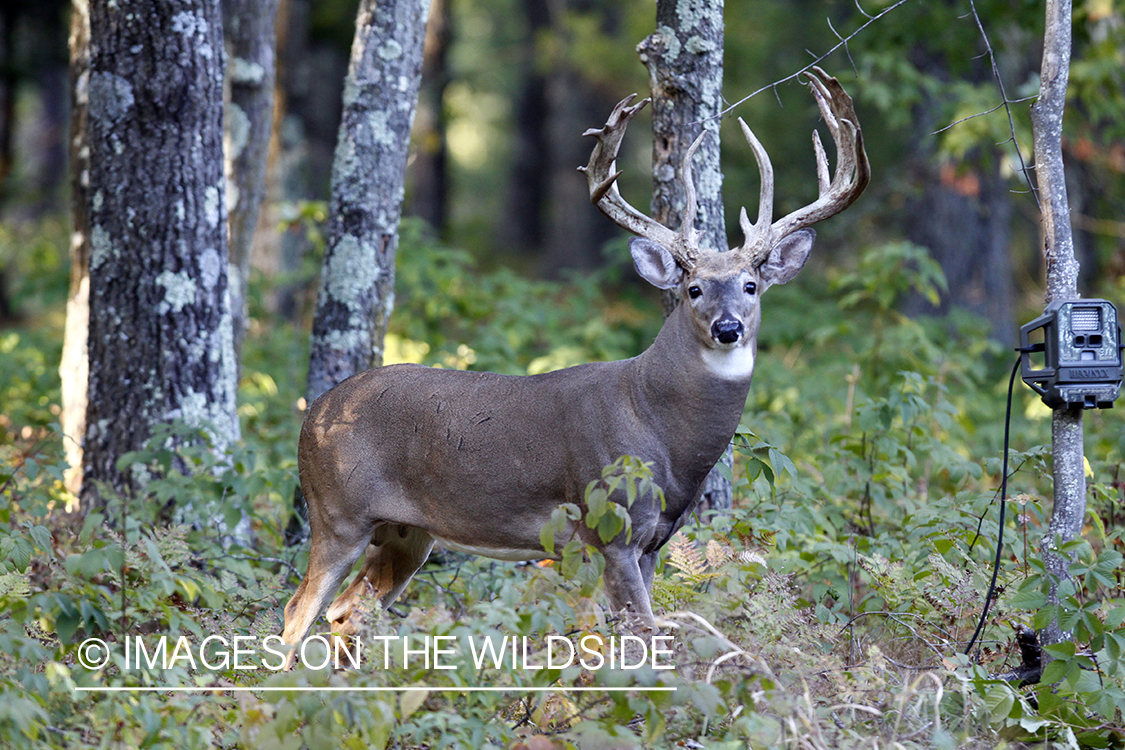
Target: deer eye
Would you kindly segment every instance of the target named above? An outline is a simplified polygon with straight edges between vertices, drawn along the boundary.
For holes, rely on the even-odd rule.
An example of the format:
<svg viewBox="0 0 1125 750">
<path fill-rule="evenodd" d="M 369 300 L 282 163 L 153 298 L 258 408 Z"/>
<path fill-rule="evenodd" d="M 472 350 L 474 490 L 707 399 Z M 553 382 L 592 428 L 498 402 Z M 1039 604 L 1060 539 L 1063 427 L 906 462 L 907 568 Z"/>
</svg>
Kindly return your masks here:
<svg viewBox="0 0 1125 750">
<path fill-rule="evenodd" d="M 755 294 L 757 290 L 757 286 L 755 282 L 750 281 L 745 284 L 744 289 L 745 293 L 751 295 Z"/>
<path fill-rule="evenodd" d="M 697 285 L 691 285 L 688 290 L 689 297 L 692 299 L 696 299 L 702 295 L 702 289 Z"/>
</svg>

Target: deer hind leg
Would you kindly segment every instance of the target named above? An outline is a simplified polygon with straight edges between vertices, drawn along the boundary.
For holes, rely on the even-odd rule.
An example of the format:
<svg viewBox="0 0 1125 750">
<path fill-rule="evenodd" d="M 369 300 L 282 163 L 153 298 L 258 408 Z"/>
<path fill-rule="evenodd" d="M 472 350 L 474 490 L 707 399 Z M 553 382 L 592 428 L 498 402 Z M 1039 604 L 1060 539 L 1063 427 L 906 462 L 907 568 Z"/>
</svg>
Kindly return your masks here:
<svg viewBox="0 0 1125 750">
<path fill-rule="evenodd" d="M 285 626 L 281 637 L 285 644 L 296 646 L 306 635 L 324 608 L 330 597 L 338 591 L 340 585 L 367 544 L 367 530 L 349 529 L 342 526 L 338 529 L 329 529 L 321 533 L 314 532 L 307 573 L 294 595 L 285 607 Z M 296 651 L 291 651 L 286 661 L 285 668 L 292 667 Z"/>
<path fill-rule="evenodd" d="M 364 567 L 344 592 L 333 601 L 327 612 L 327 619 L 332 623 L 333 631 L 345 636 L 355 634 L 358 629 L 355 607 L 362 595 L 370 595 L 379 600 L 384 610 L 392 604 L 427 558 L 434 544 L 434 538 L 420 528 L 396 524 L 377 527 L 367 548 Z"/>
</svg>

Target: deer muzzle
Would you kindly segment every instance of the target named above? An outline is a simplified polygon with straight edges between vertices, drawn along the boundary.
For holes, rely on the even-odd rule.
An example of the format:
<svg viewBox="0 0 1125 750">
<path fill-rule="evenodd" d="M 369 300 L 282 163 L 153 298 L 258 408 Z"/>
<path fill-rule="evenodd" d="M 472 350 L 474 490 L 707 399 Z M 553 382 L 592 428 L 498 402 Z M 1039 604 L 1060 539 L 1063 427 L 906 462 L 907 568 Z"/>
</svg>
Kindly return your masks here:
<svg viewBox="0 0 1125 750">
<path fill-rule="evenodd" d="M 711 335 L 714 340 L 722 344 L 730 345 L 738 342 L 744 334 L 744 326 L 742 322 L 735 318 L 727 317 L 723 317 L 713 323 L 711 327 Z"/>
</svg>

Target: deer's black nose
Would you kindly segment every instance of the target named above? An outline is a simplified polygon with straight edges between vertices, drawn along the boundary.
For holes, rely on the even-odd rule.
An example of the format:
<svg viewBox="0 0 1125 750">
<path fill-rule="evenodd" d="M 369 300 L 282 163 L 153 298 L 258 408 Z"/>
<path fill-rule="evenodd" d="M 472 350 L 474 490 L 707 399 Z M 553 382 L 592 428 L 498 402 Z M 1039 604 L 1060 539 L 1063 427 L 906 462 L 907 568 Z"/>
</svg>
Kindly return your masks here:
<svg viewBox="0 0 1125 750">
<path fill-rule="evenodd" d="M 743 334 L 743 324 L 739 320 L 728 318 L 723 318 L 713 323 L 711 331 L 712 337 L 717 341 L 723 344 L 729 344 L 737 342 Z"/>
</svg>

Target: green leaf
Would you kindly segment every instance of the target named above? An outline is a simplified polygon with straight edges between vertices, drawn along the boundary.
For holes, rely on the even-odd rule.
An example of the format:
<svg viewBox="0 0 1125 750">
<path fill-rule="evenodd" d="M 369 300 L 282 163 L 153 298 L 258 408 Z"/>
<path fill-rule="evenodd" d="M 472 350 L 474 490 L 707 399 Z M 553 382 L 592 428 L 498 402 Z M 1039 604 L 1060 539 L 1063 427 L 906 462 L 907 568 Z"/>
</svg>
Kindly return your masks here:
<svg viewBox="0 0 1125 750">
<path fill-rule="evenodd" d="M 1046 684 L 1054 684 L 1063 680 L 1067 675 L 1070 669 L 1070 662 L 1062 659 L 1055 659 L 1048 664 L 1041 676 L 1041 683 Z"/>
<path fill-rule="evenodd" d="M 601 488 L 595 487 L 587 493 L 586 502 L 587 507 L 586 518 L 586 523 L 589 528 L 595 528 L 598 524 L 602 517 L 606 514 L 608 502 L 608 497 L 605 490 Z"/>
<path fill-rule="evenodd" d="M 1020 590 L 1008 600 L 1008 605 L 1015 609 L 1030 611 L 1034 611 L 1038 610 L 1046 604 L 1047 598 L 1046 593 L 1036 588 L 1028 587 Z"/>
<path fill-rule="evenodd" d="M 998 684 L 990 687 L 985 693 L 984 702 L 993 720 L 1000 721 L 1008 717 L 1015 703 L 1015 696 L 1010 687 L 1005 684 Z"/>
<path fill-rule="evenodd" d="M 48 552 L 52 550 L 52 536 L 50 530 L 44 526 L 40 525 L 30 526 L 30 535 L 37 546 L 43 551 Z"/>
<path fill-rule="evenodd" d="M 407 691 L 402 694 L 400 701 L 401 718 L 405 721 L 423 705 L 429 694 L 429 690 L 419 690 L 415 691 Z"/>
<path fill-rule="evenodd" d="M 22 573 L 26 572 L 29 566 L 33 550 L 32 544 L 25 538 L 21 537 L 17 537 L 12 549 L 9 553 L 9 558 L 14 564 L 17 570 Z"/>
<path fill-rule="evenodd" d="M 783 471 L 787 472 L 793 478 L 797 478 L 797 471 L 795 465 L 789 457 L 774 447 L 770 447 L 768 452 L 770 463 L 774 470 L 775 474 L 779 474 Z"/>
<path fill-rule="evenodd" d="M 1046 605 L 1035 613 L 1032 618 L 1032 625 L 1035 630 L 1040 631 L 1044 629 L 1055 620 L 1057 605 Z"/>
</svg>

